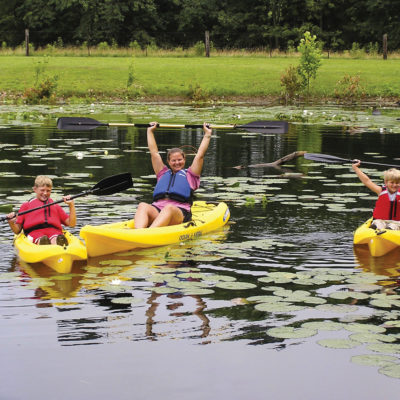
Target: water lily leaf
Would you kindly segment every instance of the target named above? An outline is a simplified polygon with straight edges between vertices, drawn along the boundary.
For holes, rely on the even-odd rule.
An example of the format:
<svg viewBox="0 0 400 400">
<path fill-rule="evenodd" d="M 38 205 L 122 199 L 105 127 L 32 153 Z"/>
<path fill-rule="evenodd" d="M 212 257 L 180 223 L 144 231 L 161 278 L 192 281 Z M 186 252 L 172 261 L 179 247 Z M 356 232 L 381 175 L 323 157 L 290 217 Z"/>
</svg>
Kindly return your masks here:
<svg viewBox="0 0 400 400">
<path fill-rule="evenodd" d="M 20 278 L 20 277 L 19 273 L 15 272 L 2 272 L 4 273 L 0 273 L 0 281 L 4 282 L 8 282 L 14 280 L 19 280 Z"/>
<path fill-rule="evenodd" d="M 291 279 L 296 277 L 297 275 L 295 273 L 287 272 L 282 272 L 276 271 L 278 272 L 271 272 L 267 275 L 270 277 L 279 278 L 286 278 Z"/>
<path fill-rule="evenodd" d="M 144 300 L 139 298 L 129 297 L 119 297 L 111 299 L 111 302 L 117 304 L 138 304 L 144 302 Z"/>
<path fill-rule="evenodd" d="M 383 334 L 369 333 L 355 333 L 351 335 L 350 334 L 350 339 L 361 342 L 362 343 L 379 343 L 386 342 L 388 343 L 396 341 L 396 338 L 390 335 Z"/>
<path fill-rule="evenodd" d="M 349 324 L 348 323 L 345 327 L 346 330 L 357 333 L 364 333 L 368 332 L 373 333 L 383 333 L 387 331 L 384 327 L 371 324 L 353 323 Z"/>
<path fill-rule="evenodd" d="M 343 325 L 345 324 L 332 321 L 315 321 L 311 322 L 306 322 L 301 325 L 301 326 L 305 328 L 321 330 L 330 331 L 335 331 L 340 330 L 345 326 Z"/>
<path fill-rule="evenodd" d="M 377 344 L 371 344 L 367 346 L 367 348 L 373 351 L 383 353 L 387 353 L 400 354 L 400 344 L 396 344 L 381 343 Z"/>
<path fill-rule="evenodd" d="M 283 313 L 299 311 L 305 308 L 307 308 L 306 307 L 295 305 L 293 305 L 289 303 L 280 302 L 272 303 L 267 303 L 263 302 L 255 305 L 255 309 L 259 311 L 270 312 Z"/>
<path fill-rule="evenodd" d="M 397 357 L 384 355 L 379 355 L 367 354 L 365 355 L 358 355 L 351 357 L 351 361 L 354 363 L 361 365 L 383 367 L 381 366 L 394 365 L 392 364 L 399 360 Z"/>
<path fill-rule="evenodd" d="M 266 283 L 271 283 L 273 282 L 279 284 L 291 283 L 293 279 L 289 278 L 277 277 L 276 278 L 267 276 L 266 277 L 262 277 L 258 279 L 259 282 Z"/>
<path fill-rule="evenodd" d="M 203 288 L 185 288 L 183 292 L 186 295 L 194 295 L 199 296 L 213 294 L 215 290 Z"/>
<path fill-rule="evenodd" d="M 98 263 L 102 265 L 106 265 L 113 266 L 111 265 L 120 266 L 132 265 L 132 262 L 129 260 L 120 260 L 117 259 L 113 260 L 109 260 L 101 261 Z"/>
<path fill-rule="evenodd" d="M 120 267 L 108 266 L 104 268 L 103 267 L 102 274 L 105 275 L 109 275 L 114 274 L 122 270 L 122 268 Z"/>
<path fill-rule="evenodd" d="M 360 343 L 358 342 L 347 339 L 323 339 L 316 342 L 318 343 L 318 344 L 324 347 L 335 349 L 348 349 L 356 347 L 360 345 Z"/>
<path fill-rule="evenodd" d="M 252 296 L 245 299 L 249 302 L 255 302 L 260 303 L 264 302 L 269 303 L 275 303 L 281 301 L 282 301 L 282 297 L 269 295 L 260 295 L 256 296 Z"/>
<path fill-rule="evenodd" d="M 106 284 L 104 284 L 100 287 L 105 291 L 111 293 L 117 293 L 128 292 L 132 290 L 133 289 L 129 286 L 125 285 L 116 285 L 108 283 Z"/>
<path fill-rule="evenodd" d="M 207 279 L 208 277 L 206 274 L 197 272 L 186 272 L 178 275 L 179 278 L 186 279 Z"/>
<path fill-rule="evenodd" d="M 318 331 L 314 329 L 306 328 L 300 327 L 302 328 L 286 327 L 274 327 L 276 328 L 271 328 L 267 330 L 267 334 L 270 336 L 278 338 L 287 339 L 294 339 L 305 338 L 310 337 L 315 335 L 319 332 Z"/>
<path fill-rule="evenodd" d="M 167 294 L 176 293 L 178 289 L 169 287 L 162 286 L 164 287 L 154 287 L 149 289 L 153 291 L 154 292 L 160 294 Z"/>
<path fill-rule="evenodd" d="M 400 328 L 400 321 L 394 320 L 392 321 L 386 321 L 384 324 L 385 327 L 392 328 Z"/>
<path fill-rule="evenodd" d="M 329 294 L 329 298 L 340 300 L 344 300 L 350 298 L 361 300 L 369 298 L 369 295 L 365 294 L 366 293 L 347 291 L 339 291 L 337 292 L 333 292 Z"/>
<path fill-rule="evenodd" d="M 208 286 L 205 282 L 187 281 L 174 280 L 172 281 L 168 281 L 168 286 L 181 289 L 185 289 L 203 288 L 207 288 Z"/>
<path fill-rule="evenodd" d="M 338 313 L 346 313 L 355 312 L 358 308 L 357 306 L 351 305 L 340 305 L 326 304 L 322 304 L 324 305 L 319 305 L 315 308 L 321 311 L 324 311 Z"/>
<path fill-rule="evenodd" d="M 243 282 L 218 282 L 216 285 L 216 287 L 223 289 L 234 290 L 243 290 L 252 289 L 256 287 L 256 285 L 251 283 Z"/>
<path fill-rule="evenodd" d="M 389 365 L 382 368 L 378 370 L 378 372 L 387 376 L 395 378 L 400 378 L 400 364 L 396 364 L 394 365 Z"/>
<path fill-rule="evenodd" d="M 318 285 L 323 285 L 327 282 L 317 278 L 310 278 L 308 279 L 295 279 L 291 282 L 293 282 L 293 284 L 302 285 L 309 285 L 313 286 Z"/>
</svg>

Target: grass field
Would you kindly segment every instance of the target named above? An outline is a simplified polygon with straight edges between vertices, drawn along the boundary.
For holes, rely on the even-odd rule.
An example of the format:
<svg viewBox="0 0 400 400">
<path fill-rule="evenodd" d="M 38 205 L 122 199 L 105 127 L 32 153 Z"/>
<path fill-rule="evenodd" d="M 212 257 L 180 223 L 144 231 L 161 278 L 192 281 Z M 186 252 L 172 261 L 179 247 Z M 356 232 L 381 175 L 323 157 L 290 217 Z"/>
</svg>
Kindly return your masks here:
<svg viewBox="0 0 400 400">
<path fill-rule="evenodd" d="M 31 87 L 46 76 L 57 77 L 56 97 L 72 101 L 83 99 L 110 99 L 141 98 L 186 99 L 195 97 L 194 92 L 200 97 L 218 99 L 250 98 L 261 97 L 280 96 L 282 91 L 280 77 L 289 65 L 299 65 L 299 57 L 257 57 L 221 56 L 208 58 L 202 57 L 60 57 L 27 57 L 2 55 L 0 59 L 0 96 L 3 101 L 11 101 L 24 93 L 27 88 Z M 347 75 L 360 77 L 360 85 L 367 98 L 387 97 L 394 98 L 400 95 L 400 82 L 398 78 L 400 67 L 400 60 L 330 58 L 323 60 L 316 79 L 311 82 L 311 95 L 315 98 L 333 98 L 337 82 Z"/>
</svg>

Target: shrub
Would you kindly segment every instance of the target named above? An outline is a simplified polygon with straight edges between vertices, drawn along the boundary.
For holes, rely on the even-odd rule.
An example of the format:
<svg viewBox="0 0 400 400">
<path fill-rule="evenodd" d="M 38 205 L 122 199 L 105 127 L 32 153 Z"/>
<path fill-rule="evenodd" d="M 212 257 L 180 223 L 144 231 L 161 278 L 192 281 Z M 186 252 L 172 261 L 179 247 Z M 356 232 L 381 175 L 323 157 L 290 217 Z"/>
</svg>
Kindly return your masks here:
<svg viewBox="0 0 400 400">
<path fill-rule="evenodd" d="M 349 53 L 351 57 L 356 59 L 363 58 L 365 54 L 364 50 L 363 50 L 357 42 L 354 42 L 353 41 L 351 51 L 350 49 Z"/>
<path fill-rule="evenodd" d="M 209 100 L 210 99 L 210 95 L 208 91 L 207 90 L 202 88 L 197 82 L 193 87 L 191 84 L 189 85 L 188 96 L 192 101 L 197 102 L 205 102 Z"/>
<path fill-rule="evenodd" d="M 195 55 L 200 57 L 205 55 L 205 46 L 203 42 L 202 41 L 198 41 L 193 47 L 193 50 Z"/>
<path fill-rule="evenodd" d="M 358 100 L 363 94 L 363 90 L 360 84 L 360 76 L 357 75 L 353 76 L 349 75 L 345 75 L 343 78 L 336 83 L 335 94 L 336 97 L 342 99 L 346 99 L 350 101 Z"/>
<path fill-rule="evenodd" d="M 285 101 L 288 102 L 292 101 L 297 96 L 301 93 L 303 86 L 300 75 L 299 76 L 298 68 L 292 65 L 291 64 L 281 76 L 280 81 L 282 86 L 284 90 Z"/>
<path fill-rule="evenodd" d="M 53 77 L 46 77 L 38 84 L 35 87 L 26 89 L 23 96 L 27 104 L 36 104 L 44 102 L 42 101 L 48 102 L 54 99 L 55 95 L 55 90 L 57 86 L 57 82 L 58 78 L 57 76 Z"/>
<path fill-rule="evenodd" d="M 109 48 L 109 46 L 107 42 L 105 41 L 101 42 L 97 45 L 98 50 L 108 50 Z"/>
</svg>

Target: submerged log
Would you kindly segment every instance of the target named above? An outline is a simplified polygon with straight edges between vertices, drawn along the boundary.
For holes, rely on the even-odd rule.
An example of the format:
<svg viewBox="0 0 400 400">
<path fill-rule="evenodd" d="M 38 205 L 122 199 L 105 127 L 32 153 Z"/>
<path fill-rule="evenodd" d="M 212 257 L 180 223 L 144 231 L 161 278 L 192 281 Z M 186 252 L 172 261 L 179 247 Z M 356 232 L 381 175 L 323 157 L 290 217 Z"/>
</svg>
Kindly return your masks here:
<svg viewBox="0 0 400 400">
<path fill-rule="evenodd" d="M 298 157 L 302 156 L 307 152 L 305 151 L 296 151 L 277 160 L 271 163 L 266 163 L 256 164 L 245 166 L 236 166 L 232 168 L 238 169 L 249 168 L 270 167 L 276 168 L 285 163 Z"/>
</svg>

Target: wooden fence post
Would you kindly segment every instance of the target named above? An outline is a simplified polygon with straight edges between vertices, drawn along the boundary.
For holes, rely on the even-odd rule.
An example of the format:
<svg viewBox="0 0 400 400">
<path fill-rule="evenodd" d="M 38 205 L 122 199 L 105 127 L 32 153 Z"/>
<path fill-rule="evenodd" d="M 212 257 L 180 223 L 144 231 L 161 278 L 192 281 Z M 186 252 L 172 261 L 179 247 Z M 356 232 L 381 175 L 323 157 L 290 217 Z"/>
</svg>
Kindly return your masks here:
<svg viewBox="0 0 400 400">
<path fill-rule="evenodd" d="M 386 60 L 387 58 L 387 34 L 384 34 L 383 37 L 383 59 Z"/>
<path fill-rule="evenodd" d="M 209 31 L 205 31 L 205 45 L 206 57 L 210 57 L 210 44 L 209 35 Z"/>
<path fill-rule="evenodd" d="M 29 56 L 29 29 L 25 29 L 25 55 L 28 56 Z"/>
</svg>

